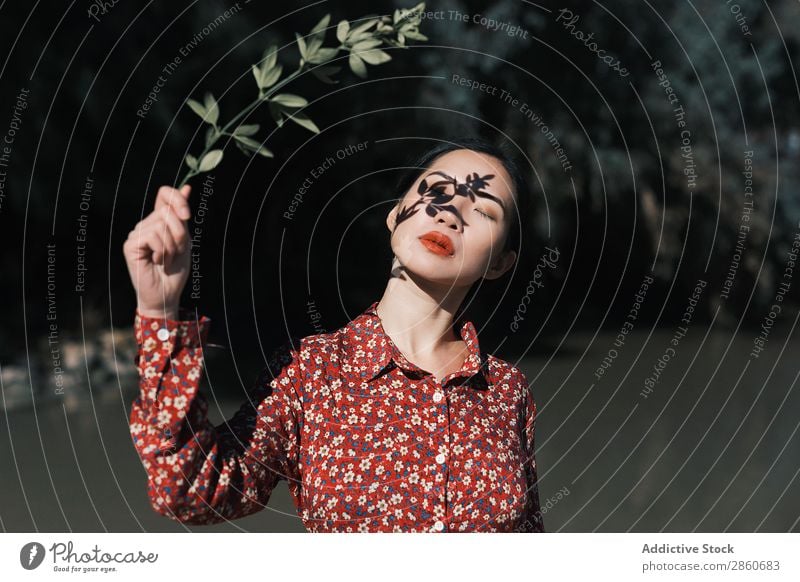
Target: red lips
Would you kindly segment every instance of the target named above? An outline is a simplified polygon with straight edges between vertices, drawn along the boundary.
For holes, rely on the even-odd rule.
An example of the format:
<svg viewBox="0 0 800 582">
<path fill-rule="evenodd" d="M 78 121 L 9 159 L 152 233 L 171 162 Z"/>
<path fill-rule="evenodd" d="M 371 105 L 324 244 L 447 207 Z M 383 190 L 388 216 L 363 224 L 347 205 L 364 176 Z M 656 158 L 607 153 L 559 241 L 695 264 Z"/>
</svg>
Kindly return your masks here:
<svg viewBox="0 0 800 582">
<path fill-rule="evenodd" d="M 435 253 L 444 256 L 452 256 L 454 253 L 454 246 L 452 240 L 446 235 L 438 231 L 430 231 L 418 237 L 418 238 L 427 249 Z"/>
</svg>

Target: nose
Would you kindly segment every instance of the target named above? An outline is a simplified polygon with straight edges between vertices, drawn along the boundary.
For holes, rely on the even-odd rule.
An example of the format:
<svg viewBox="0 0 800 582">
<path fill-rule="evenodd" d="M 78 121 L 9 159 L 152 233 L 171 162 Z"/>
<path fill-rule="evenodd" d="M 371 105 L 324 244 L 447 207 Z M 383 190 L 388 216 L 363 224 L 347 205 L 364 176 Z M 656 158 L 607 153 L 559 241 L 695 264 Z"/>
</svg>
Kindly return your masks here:
<svg viewBox="0 0 800 582">
<path fill-rule="evenodd" d="M 439 209 L 435 218 L 436 223 L 456 231 L 461 231 L 463 220 L 457 208 L 451 205 L 446 209 Z"/>
</svg>

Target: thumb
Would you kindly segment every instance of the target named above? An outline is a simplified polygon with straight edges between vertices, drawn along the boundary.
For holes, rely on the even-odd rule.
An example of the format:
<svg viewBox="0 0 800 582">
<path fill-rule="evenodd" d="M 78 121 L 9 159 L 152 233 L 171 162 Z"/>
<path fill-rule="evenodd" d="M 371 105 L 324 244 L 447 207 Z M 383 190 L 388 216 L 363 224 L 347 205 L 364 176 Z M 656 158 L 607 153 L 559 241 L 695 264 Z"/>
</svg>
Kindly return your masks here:
<svg viewBox="0 0 800 582">
<path fill-rule="evenodd" d="M 183 197 L 188 200 L 191 190 L 191 185 L 187 184 L 186 184 L 180 188 L 180 192 Z"/>
</svg>

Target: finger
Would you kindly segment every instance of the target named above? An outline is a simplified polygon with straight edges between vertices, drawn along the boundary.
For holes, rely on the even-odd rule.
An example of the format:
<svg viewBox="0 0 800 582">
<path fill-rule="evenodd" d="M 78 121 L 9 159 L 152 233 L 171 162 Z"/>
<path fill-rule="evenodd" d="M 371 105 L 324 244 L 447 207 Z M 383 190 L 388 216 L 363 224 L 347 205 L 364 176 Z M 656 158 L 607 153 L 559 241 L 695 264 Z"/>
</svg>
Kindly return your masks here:
<svg viewBox="0 0 800 582">
<path fill-rule="evenodd" d="M 170 252 L 170 245 L 174 245 L 170 235 L 166 233 L 164 227 L 154 226 L 141 234 L 141 238 L 144 246 L 152 252 L 152 262 L 156 264 L 163 264 Z"/>
<path fill-rule="evenodd" d="M 149 235 L 150 232 L 149 223 L 142 222 L 138 223 L 135 229 L 131 231 L 124 245 L 126 254 L 135 259 L 141 259 L 150 255 L 154 250 L 151 246 Z"/>
<path fill-rule="evenodd" d="M 150 253 L 146 248 L 142 246 L 141 241 L 140 233 L 132 230 L 123 246 L 124 255 L 129 259 L 135 260 L 139 260 Z"/>
<path fill-rule="evenodd" d="M 164 207 L 173 208 L 180 218 L 185 220 L 191 217 L 191 213 L 189 204 L 187 200 L 188 192 L 184 195 L 178 190 L 168 186 L 163 186 L 159 188 L 156 199 L 155 210 L 157 211 Z"/>
<path fill-rule="evenodd" d="M 177 245 L 173 238 L 171 233 L 165 222 L 163 222 L 153 229 L 159 234 L 164 246 L 164 256 L 162 259 L 162 263 L 166 266 L 177 253 Z"/>
<path fill-rule="evenodd" d="M 136 228 L 148 230 L 154 225 L 160 224 L 164 219 L 166 210 L 173 214 L 176 214 L 176 208 L 167 204 L 159 204 L 157 208 L 155 209 L 136 225 Z"/>
<path fill-rule="evenodd" d="M 151 254 L 151 261 L 155 264 L 162 264 L 164 253 L 164 244 L 162 239 L 156 230 L 150 230 L 140 235 L 139 238 L 141 241 L 141 248 Z"/>
<path fill-rule="evenodd" d="M 188 239 L 188 228 L 185 221 L 181 221 L 169 208 L 162 208 L 163 217 L 167 228 L 171 234 L 176 246 L 178 252 L 182 252 L 185 250 Z"/>
</svg>

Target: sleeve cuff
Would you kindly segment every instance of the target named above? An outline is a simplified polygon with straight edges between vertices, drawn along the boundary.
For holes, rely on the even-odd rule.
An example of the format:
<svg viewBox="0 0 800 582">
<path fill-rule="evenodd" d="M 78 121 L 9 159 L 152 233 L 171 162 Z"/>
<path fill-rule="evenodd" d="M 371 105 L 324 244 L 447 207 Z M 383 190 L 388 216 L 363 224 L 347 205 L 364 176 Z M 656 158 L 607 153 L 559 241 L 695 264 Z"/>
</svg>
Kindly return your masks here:
<svg viewBox="0 0 800 582">
<path fill-rule="evenodd" d="M 177 320 L 144 316 L 137 308 L 134 321 L 135 336 L 138 347 L 146 352 L 154 351 L 172 353 L 176 347 L 200 347 L 206 342 L 211 319 L 203 315 L 198 320 L 193 312 L 180 308 Z"/>
</svg>

